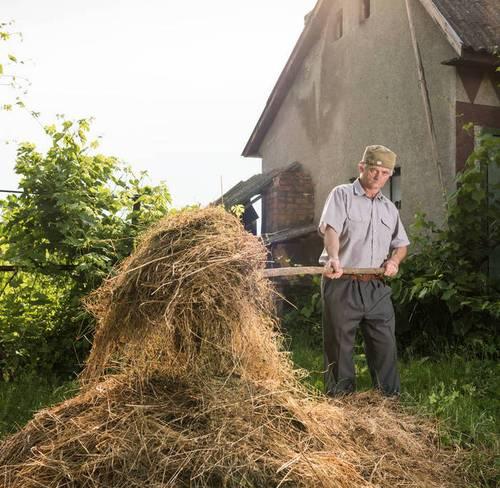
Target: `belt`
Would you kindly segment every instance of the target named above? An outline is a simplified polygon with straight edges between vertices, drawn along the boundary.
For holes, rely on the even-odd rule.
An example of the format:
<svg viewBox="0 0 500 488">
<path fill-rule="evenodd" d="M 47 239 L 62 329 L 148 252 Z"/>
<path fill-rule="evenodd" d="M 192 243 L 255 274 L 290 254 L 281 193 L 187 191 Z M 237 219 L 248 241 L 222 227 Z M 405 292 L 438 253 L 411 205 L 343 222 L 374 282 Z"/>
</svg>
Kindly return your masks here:
<svg viewBox="0 0 500 488">
<path fill-rule="evenodd" d="M 381 280 L 384 278 L 383 275 L 373 274 L 344 274 L 339 278 L 347 279 L 351 279 L 366 282 L 366 281 L 377 280 Z"/>
</svg>

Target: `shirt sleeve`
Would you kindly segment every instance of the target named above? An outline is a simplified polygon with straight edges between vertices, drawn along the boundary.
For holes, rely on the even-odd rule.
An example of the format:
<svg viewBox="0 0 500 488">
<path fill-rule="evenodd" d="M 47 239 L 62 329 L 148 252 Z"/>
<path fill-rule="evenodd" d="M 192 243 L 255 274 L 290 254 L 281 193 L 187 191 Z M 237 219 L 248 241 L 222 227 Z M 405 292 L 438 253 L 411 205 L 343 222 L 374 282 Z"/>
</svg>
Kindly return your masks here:
<svg viewBox="0 0 500 488">
<path fill-rule="evenodd" d="M 341 234 L 346 218 L 346 204 L 343 193 L 340 187 L 337 187 L 332 190 L 327 199 L 319 222 L 318 230 L 321 235 L 325 235 L 324 234 L 328 225 L 332 227 L 339 236 Z"/>
<path fill-rule="evenodd" d="M 396 225 L 391 243 L 391 250 L 394 249 L 407 246 L 410 244 L 408 237 L 398 212 Z"/>
</svg>

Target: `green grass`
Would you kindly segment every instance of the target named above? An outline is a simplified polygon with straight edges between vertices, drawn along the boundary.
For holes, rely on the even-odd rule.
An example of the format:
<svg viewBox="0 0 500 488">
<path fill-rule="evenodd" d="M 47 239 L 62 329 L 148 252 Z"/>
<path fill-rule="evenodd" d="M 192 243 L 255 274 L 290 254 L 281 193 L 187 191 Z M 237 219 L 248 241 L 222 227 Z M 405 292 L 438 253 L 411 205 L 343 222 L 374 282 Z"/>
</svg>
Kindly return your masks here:
<svg viewBox="0 0 500 488">
<path fill-rule="evenodd" d="M 42 408 L 59 402 L 73 395 L 76 389 L 76 384 L 72 382 L 67 382 L 62 384 L 54 380 L 46 379 L 32 375 L 23 377 L 14 382 L 0 382 L 0 438 L 9 433 L 14 432 L 24 425 L 27 421 L 31 419 L 34 413 Z"/>
<path fill-rule="evenodd" d="M 399 362 L 402 388 L 401 404 L 410 411 L 438 420 L 440 439 L 443 444 L 468 451 L 463 468 L 470 481 L 470 487 L 487 487 L 500 486 L 500 440 L 500 430 L 498 422 L 500 415 L 500 364 L 491 359 L 468 358 L 457 354 L 448 354 L 435 358 L 408 359 Z M 294 363 L 308 372 L 306 381 L 323 392 L 323 359 L 321 348 L 316 341 L 312 341 L 306 336 L 292 338 L 290 344 Z M 364 355 L 360 346 L 356 347 L 355 361 L 358 391 L 370 389 L 371 383 Z"/>
<path fill-rule="evenodd" d="M 498 439 L 500 432 L 498 421 L 500 417 L 500 365 L 492 360 L 468 359 L 458 356 L 451 356 L 438 360 L 425 358 L 401 363 L 401 373 L 405 394 L 403 400 L 408 404 L 435 415 L 446 421 L 443 430 L 443 440 L 466 446 L 479 443 L 494 444 Z"/>
<path fill-rule="evenodd" d="M 413 411 L 439 419 L 439 429 L 441 442 L 445 445 L 457 447 L 467 451 L 462 468 L 469 478 L 471 487 L 500 487 L 500 430 L 498 422 L 500 415 L 500 365 L 493 360 L 472 358 L 467 359 L 458 355 L 448 355 L 442 358 L 433 360 L 426 358 L 401 363 L 401 373 L 403 390 L 402 403 Z"/>
<path fill-rule="evenodd" d="M 402 386 L 401 402 L 424 413 L 433 415 L 444 421 L 442 433 L 443 441 L 457 443 L 463 446 L 480 443 L 495 443 L 500 433 L 498 422 L 500 415 L 500 365 L 492 360 L 466 359 L 457 355 L 437 359 L 423 358 L 399 362 Z M 295 364 L 309 372 L 307 381 L 317 389 L 323 390 L 323 358 L 321 352 L 312 348 L 293 345 L 292 356 Z M 365 390 L 372 387 L 364 356 L 361 352 L 355 355 L 358 390 Z"/>
</svg>

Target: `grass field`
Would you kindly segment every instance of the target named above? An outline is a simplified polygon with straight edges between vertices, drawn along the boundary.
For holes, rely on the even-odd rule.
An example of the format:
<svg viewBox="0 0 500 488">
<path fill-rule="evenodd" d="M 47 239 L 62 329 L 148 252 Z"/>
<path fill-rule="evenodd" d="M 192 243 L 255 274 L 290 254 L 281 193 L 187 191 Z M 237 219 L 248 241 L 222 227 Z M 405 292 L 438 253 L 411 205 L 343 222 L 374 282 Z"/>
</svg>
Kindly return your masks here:
<svg viewBox="0 0 500 488">
<path fill-rule="evenodd" d="M 76 383 L 72 382 L 61 383 L 54 380 L 41 378 L 33 375 L 27 375 L 14 382 L 0 382 L 0 437 L 17 430 L 30 420 L 35 412 L 46 406 L 55 404 L 73 395 L 77 388 Z"/>
<path fill-rule="evenodd" d="M 471 487 L 488 487 L 499 486 L 500 460 L 499 442 L 500 392 L 500 365 L 490 359 L 465 358 L 458 355 L 448 354 L 437 358 L 408 359 L 400 362 L 400 369 L 402 384 L 401 404 L 410 411 L 438 419 L 442 443 L 467 452 L 466 461 Z M 45 406 L 54 404 L 73 395 L 76 389 L 76 383 L 70 382 L 60 384 L 55 381 L 41 379 L 35 376 L 27 376 L 11 383 L 0 383 L 0 437 L 13 432 L 26 423 L 36 411 Z M 308 375 L 305 380 L 318 389 L 322 390 L 322 354 L 317 345 L 311 345 L 306 338 L 290 339 L 290 346 L 295 364 L 307 371 Z M 370 388 L 370 380 L 362 350 L 358 350 L 355 360 L 358 377 L 358 390 Z"/>
<path fill-rule="evenodd" d="M 438 420 L 441 443 L 467 452 L 464 469 L 469 473 L 471 487 L 493 487 L 500 486 L 500 429 L 499 425 L 500 413 L 500 364 L 491 359 L 468 358 L 457 354 L 447 353 L 434 358 L 427 357 L 403 360 L 399 362 L 402 387 L 401 404 L 413 412 Z M 314 345 L 307 337 L 290 338 L 290 346 L 294 363 L 305 370 L 308 374 L 305 380 L 319 390 L 323 390 L 323 356 L 316 340 Z M 362 349 L 358 347 L 355 356 L 358 390 L 365 390 L 371 387 L 368 369 Z"/>
</svg>

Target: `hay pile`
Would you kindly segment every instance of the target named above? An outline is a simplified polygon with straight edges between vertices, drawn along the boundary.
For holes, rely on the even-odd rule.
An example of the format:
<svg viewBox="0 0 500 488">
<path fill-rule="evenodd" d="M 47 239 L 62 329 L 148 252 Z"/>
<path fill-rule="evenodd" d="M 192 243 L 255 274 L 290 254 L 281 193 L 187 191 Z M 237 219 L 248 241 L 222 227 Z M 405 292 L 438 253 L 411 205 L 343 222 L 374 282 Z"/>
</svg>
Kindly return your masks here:
<svg viewBox="0 0 500 488">
<path fill-rule="evenodd" d="M 180 213 L 164 220 L 145 236 L 137 250 L 87 302 L 99 320 L 94 346 L 82 378 L 83 386 L 79 396 L 39 413 L 24 429 L 6 439 L 0 446 L 0 486 L 9 487 L 260 487 L 430 487 L 461 486 L 452 471 L 453 459 L 435 448 L 435 432 L 425 422 L 402 413 L 394 404 L 373 394 L 356 395 L 342 401 L 329 402 L 308 392 L 298 381 L 287 354 L 280 350 L 281 337 L 272 318 L 272 289 L 261 273 L 267 253 L 258 240 L 244 232 L 237 220 L 219 208 Z"/>
</svg>

